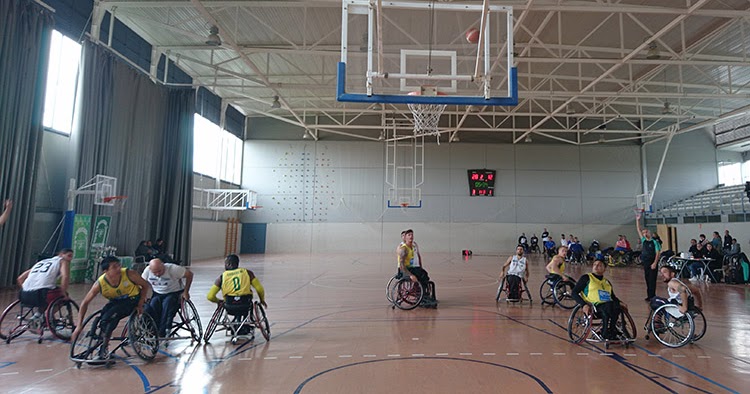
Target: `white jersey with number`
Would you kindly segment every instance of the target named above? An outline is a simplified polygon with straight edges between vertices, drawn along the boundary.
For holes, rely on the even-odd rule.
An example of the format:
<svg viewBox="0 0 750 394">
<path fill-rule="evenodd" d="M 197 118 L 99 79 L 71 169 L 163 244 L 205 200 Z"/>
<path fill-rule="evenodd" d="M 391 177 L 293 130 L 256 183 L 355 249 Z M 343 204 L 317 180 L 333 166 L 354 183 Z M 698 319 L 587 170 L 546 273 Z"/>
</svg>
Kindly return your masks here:
<svg viewBox="0 0 750 394">
<path fill-rule="evenodd" d="M 411 264 L 412 267 L 421 267 L 421 261 L 418 246 L 415 241 L 413 244 L 413 251 L 414 255 L 413 260 Z"/>
<path fill-rule="evenodd" d="M 525 277 L 526 263 L 526 258 L 524 257 L 519 258 L 519 255 L 514 255 L 508 268 L 508 274 L 517 276 L 521 277 Z"/>
<path fill-rule="evenodd" d="M 58 256 L 54 257 L 37 262 L 31 269 L 27 278 L 22 285 L 22 289 L 25 291 L 31 291 L 45 288 L 50 289 L 56 288 L 57 279 L 59 275 L 62 257 Z"/>
<path fill-rule="evenodd" d="M 154 292 L 160 294 L 166 294 L 183 290 L 184 287 L 181 279 L 185 276 L 186 269 L 181 266 L 169 263 L 164 263 L 165 270 L 163 276 L 155 276 L 148 267 L 142 272 L 142 278 L 150 283 Z"/>
</svg>

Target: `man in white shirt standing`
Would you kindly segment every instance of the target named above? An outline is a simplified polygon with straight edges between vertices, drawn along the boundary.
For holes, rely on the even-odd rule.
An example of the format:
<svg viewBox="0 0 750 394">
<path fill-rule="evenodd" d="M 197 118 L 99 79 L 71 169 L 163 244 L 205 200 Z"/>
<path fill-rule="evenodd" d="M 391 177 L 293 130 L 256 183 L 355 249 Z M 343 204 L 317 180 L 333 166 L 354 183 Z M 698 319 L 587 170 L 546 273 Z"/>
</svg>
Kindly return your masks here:
<svg viewBox="0 0 750 394">
<path fill-rule="evenodd" d="M 184 267 L 169 263 L 165 263 L 161 260 L 157 258 L 151 260 L 142 274 L 142 278 L 151 284 L 153 290 L 153 294 L 149 303 L 146 307 L 148 312 L 158 324 L 159 336 L 163 338 L 169 335 L 167 331 L 171 328 L 173 319 L 180 305 L 180 296 L 186 300 L 190 300 L 189 291 L 193 278 L 193 273 Z"/>
</svg>

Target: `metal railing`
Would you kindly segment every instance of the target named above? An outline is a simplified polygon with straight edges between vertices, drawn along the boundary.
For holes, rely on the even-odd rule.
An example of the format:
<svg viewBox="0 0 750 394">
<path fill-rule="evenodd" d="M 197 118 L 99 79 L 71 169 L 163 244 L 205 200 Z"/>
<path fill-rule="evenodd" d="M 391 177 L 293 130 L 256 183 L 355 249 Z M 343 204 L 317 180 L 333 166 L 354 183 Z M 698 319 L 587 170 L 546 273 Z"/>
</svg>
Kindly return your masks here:
<svg viewBox="0 0 750 394">
<path fill-rule="evenodd" d="M 676 201 L 664 201 L 658 202 L 652 205 L 653 212 L 647 215 L 651 218 L 658 218 L 712 215 L 744 213 L 750 213 L 750 202 L 744 190 L 744 185 L 736 185 L 734 186 L 724 186 L 708 190 L 695 195 L 688 198 Z"/>
</svg>

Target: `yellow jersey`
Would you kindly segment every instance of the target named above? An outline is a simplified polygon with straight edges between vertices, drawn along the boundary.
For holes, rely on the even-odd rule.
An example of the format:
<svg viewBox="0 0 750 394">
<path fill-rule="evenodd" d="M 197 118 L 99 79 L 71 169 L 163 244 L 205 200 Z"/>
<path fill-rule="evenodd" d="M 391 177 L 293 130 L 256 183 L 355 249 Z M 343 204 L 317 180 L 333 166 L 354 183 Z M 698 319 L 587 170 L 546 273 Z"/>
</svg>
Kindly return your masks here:
<svg viewBox="0 0 750 394">
<path fill-rule="evenodd" d="M 606 302 L 613 301 L 611 283 L 605 278 L 599 279 L 591 273 L 589 273 L 589 282 L 586 288 L 584 288 L 582 296 L 586 301 L 594 305 L 598 305 Z"/>
<path fill-rule="evenodd" d="M 564 258 L 562 264 L 560 264 L 558 268 L 559 268 L 559 272 L 562 274 L 564 274 L 565 269 L 565 265 Z M 554 261 L 554 256 L 552 260 L 551 261 L 551 262 Z M 557 257 L 556 255 L 555 257 Z"/>
<path fill-rule="evenodd" d="M 399 246 L 399 250 L 402 246 L 403 247 L 407 250 L 407 255 L 405 264 L 404 264 L 406 268 L 411 268 L 414 260 L 414 249 L 409 247 L 406 243 L 402 242 Z M 400 259 L 400 257 L 397 253 L 397 267 L 400 267 L 399 263 Z"/>
<path fill-rule="evenodd" d="M 127 275 L 127 268 L 121 268 L 121 275 L 120 282 L 115 286 L 111 285 L 106 279 L 104 274 L 99 277 L 98 281 L 102 295 L 109 300 L 117 300 L 139 296 L 141 290 L 139 286 L 131 282 Z"/>
<path fill-rule="evenodd" d="M 247 269 L 241 268 L 236 268 L 238 269 L 224 271 L 222 274 L 222 282 L 221 291 L 224 296 L 237 296 L 252 295 L 251 279 Z"/>
</svg>

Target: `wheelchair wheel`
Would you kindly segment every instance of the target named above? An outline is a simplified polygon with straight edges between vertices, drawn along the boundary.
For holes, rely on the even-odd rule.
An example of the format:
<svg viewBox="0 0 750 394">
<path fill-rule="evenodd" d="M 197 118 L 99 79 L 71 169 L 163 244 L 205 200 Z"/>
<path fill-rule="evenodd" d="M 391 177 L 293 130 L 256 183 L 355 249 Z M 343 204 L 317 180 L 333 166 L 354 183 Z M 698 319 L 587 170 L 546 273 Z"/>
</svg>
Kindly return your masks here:
<svg viewBox="0 0 750 394">
<path fill-rule="evenodd" d="M 573 310 L 568 320 L 568 324 L 567 329 L 569 337 L 573 343 L 579 344 L 583 342 L 589 335 L 591 328 L 591 316 L 584 313 L 582 305 L 576 305 Z"/>
<path fill-rule="evenodd" d="M 102 345 L 103 341 L 98 324 L 101 314 L 101 309 L 86 318 L 79 336 L 71 343 L 70 359 L 75 362 L 79 369 L 82 362 L 90 361 L 96 353 L 97 349 Z"/>
<path fill-rule="evenodd" d="M 52 302 L 48 307 L 46 311 L 46 321 L 48 329 L 53 335 L 59 339 L 66 341 L 70 340 L 72 334 L 75 329 L 76 316 L 78 315 L 79 307 L 75 301 L 63 297 L 59 297 Z"/>
<path fill-rule="evenodd" d="M 497 290 L 496 297 L 496 302 L 499 302 L 501 296 L 503 291 L 504 291 L 506 282 L 506 278 L 504 276 L 502 280 L 503 281 L 501 281 Z"/>
<path fill-rule="evenodd" d="M 193 303 L 189 300 L 184 300 L 183 298 L 180 310 L 180 315 L 185 329 L 189 331 L 193 340 L 199 343 L 203 337 L 203 328 L 197 311 Z"/>
<path fill-rule="evenodd" d="M 152 317 L 146 313 L 138 315 L 135 311 L 130 317 L 128 321 L 128 339 L 136 354 L 142 359 L 148 361 L 152 360 L 157 354 L 159 347 L 159 342 L 157 326 Z"/>
<path fill-rule="evenodd" d="M 549 280 L 544 280 L 541 285 L 539 291 L 540 297 L 542 304 L 554 305 L 555 303 L 553 286 L 555 285 L 549 283 Z"/>
<path fill-rule="evenodd" d="M 218 303 L 215 311 L 212 316 L 212 317 L 207 326 L 204 335 L 204 342 L 207 343 L 216 330 L 220 320 L 224 312 L 223 303 Z"/>
<path fill-rule="evenodd" d="M 24 307 L 17 299 L 6 308 L 0 317 L 0 339 L 4 340 L 8 343 L 22 334 L 28 329 L 28 321 L 31 317 L 33 310 L 33 308 Z"/>
<path fill-rule="evenodd" d="M 668 347 L 676 348 L 683 346 L 691 341 L 696 327 L 690 314 L 680 314 L 678 306 L 671 304 L 665 304 L 656 309 L 653 314 L 651 321 L 651 331 L 659 342 Z"/>
<path fill-rule="evenodd" d="M 619 332 L 627 339 L 634 340 L 637 336 L 637 331 L 636 326 L 632 318 L 627 309 L 623 309 L 616 323 L 616 327 Z"/>
<path fill-rule="evenodd" d="M 695 327 L 693 336 L 692 341 L 694 342 L 700 340 L 704 335 L 706 331 L 707 326 L 705 318 L 701 310 L 696 308 L 697 309 L 689 311 L 689 314 L 692 316 Z"/>
<path fill-rule="evenodd" d="M 400 309 L 405 310 L 410 310 L 416 308 L 421 302 L 424 296 L 424 290 L 420 282 L 412 282 L 409 278 L 405 278 L 398 281 L 393 304 Z"/>
<path fill-rule="evenodd" d="M 397 277 L 394 275 L 388 282 L 386 288 L 386 297 L 390 304 L 394 302 L 393 297 L 398 281 Z"/>
<path fill-rule="evenodd" d="M 262 335 L 266 341 L 270 341 L 270 327 L 265 311 L 263 307 L 257 300 L 254 304 L 254 308 L 253 312 L 255 321 L 255 325 L 260 331 Z"/>
<path fill-rule="evenodd" d="M 575 300 L 572 296 L 572 292 L 574 284 L 567 280 L 560 280 L 555 284 L 553 293 L 554 301 L 560 306 L 565 309 L 573 309 L 577 304 Z"/>
</svg>

